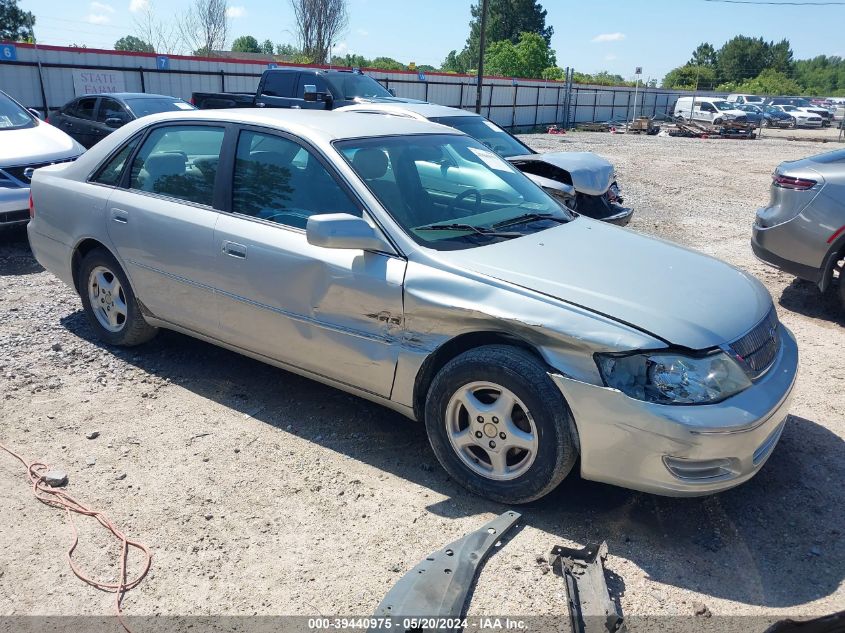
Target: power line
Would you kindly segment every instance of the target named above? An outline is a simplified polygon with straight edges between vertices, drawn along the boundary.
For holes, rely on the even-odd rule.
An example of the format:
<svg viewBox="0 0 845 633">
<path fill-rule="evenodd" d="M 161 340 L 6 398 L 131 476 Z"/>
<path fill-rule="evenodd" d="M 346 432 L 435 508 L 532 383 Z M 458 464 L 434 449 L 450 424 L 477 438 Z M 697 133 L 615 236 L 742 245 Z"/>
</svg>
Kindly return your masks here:
<svg viewBox="0 0 845 633">
<path fill-rule="evenodd" d="M 793 1 L 787 1 L 781 2 L 762 0 L 703 0 L 706 2 L 716 2 L 734 4 L 759 5 L 780 6 L 796 6 L 800 7 L 807 6 L 841 6 L 845 5 L 845 1 L 807 1 L 803 2 Z"/>
</svg>

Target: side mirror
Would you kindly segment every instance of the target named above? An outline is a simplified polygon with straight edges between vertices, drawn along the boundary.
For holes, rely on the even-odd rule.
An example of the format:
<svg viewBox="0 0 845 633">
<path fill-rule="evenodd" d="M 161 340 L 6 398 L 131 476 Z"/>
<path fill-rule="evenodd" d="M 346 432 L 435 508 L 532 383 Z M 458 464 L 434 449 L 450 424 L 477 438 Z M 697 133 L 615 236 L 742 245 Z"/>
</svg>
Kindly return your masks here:
<svg viewBox="0 0 845 633">
<path fill-rule="evenodd" d="M 40 111 L 34 108 L 27 108 L 28 111 L 34 116 L 40 120 L 43 120 L 43 116 Z"/>
<path fill-rule="evenodd" d="M 388 91 L 394 98 L 396 95 L 395 89 L 391 88 L 389 88 Z"/>
<path fill-rule="evenodd" d="M 392 248 L 364 219 L 345 213 L 315 215 L 308 218 L 306 228 L 306 237 L 309 244 L 325 248 L 354 249 L 393 252 Z"/>
<path fill-rule="evenodd" d="M 308 102 L 317 102 L 317 96 L 316 85 L 306 84 L 304 87 L 304 100 Z"/>
<path fill-rule="evenodd" d="M 110 128 L 116 129 L 121 127 L 126 123 L 123 119 L 116 117 L 110 117 L 105 120 L 105 125 Z"/>
</svg>

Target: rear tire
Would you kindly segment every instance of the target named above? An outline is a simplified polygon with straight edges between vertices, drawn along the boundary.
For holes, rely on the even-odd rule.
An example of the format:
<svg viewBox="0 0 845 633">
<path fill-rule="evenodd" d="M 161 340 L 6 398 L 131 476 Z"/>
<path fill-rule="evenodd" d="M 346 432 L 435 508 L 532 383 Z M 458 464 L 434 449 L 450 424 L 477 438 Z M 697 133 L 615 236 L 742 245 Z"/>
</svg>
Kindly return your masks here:
<svg viewBox="0 0 845 633">
<path fill-rule="evenodd" d="M 128 279 L 116 259 L 106 250 L 98 248 L 88 253 L 81 261 L 78 278 L 79 292 L 86 315 L 98 338 L 111 345 L 120 346 L 135 346 L 147 342 L 157 334 L 158 328 L 151 326 L 145 321 L 138 303 Z"/>
<path fill-rule="evenodd" d="M 551 492 L 570 472 L 577 458 L 574 423 L 566 401 L 547 373 L 547 369 L 540 360 L 526 350 L 505 345 L 490 345 L 467 351 L 446 364 L 434 378 L 426 398 L 425 422 L 432 449 L 443 467 L 456 481 L 473 493 L 504 504 L 520 504 L 535 500 Z"/>
</svg>

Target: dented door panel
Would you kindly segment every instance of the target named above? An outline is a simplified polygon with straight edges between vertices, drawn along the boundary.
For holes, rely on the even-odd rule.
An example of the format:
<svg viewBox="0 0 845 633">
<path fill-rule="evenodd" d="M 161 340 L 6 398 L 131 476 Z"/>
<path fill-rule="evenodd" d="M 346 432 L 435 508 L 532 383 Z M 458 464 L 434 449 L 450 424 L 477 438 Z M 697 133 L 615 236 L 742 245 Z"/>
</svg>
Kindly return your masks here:
<svg viewBox="0 0 845 633">
<path fill-rule="evenodd" d="M 217 259 L 221 338 L 231 344 L 383 397 L 390 396 L 402 327 L 402 284 L 406 262 L 398 257 L 358 250 L 321 248 L 308 244 L 304 232 L 247 218 L 223 214 L 215 232 Z M 237 244 L 235 256 L 223 249 L 227 243 Z"/>
</svg>

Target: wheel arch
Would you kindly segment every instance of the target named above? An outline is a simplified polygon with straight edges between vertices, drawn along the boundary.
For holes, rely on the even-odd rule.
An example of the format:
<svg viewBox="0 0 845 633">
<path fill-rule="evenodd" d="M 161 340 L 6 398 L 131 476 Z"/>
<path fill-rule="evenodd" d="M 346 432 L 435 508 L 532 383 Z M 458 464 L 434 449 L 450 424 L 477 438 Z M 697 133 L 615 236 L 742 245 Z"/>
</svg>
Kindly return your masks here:
<svg viewBox="0 0 845 633">
<path fill-rule="evenodd" d="M 833 269 L 837 262 L 845 257 L 845 233 L 843 233 L 830 247 L 823 261 L 820 280 L 818 286 L 823 293 L 829 287 L 833 277 Z"/>
<path fill-rule="evenodd" d="M 107 252 L 119 262 L 114 252 L 104 243 L 94 238 L 89 237 L 81 240 L 76 246 L 71 257 L 71 270 L 74 287 L 79 293 L 81 290 L 79 284 L 79 273 L 82 260 L 92 251 L 100 247 Z"/>
<path fill-rule="evenodd" d="M 413 408 L 415 419 L 424 420 L 425 403 L 430 385 L 437 373 L 450 361 L 466 351 L 489 345 L 508 345 L 523 349 L 536 356 L 539 361 L 548 366 L 543 356 L 537 348 L 526 340 L 512 334 L 500 331 L 478 331 L 461 334 L 446 341 L 426 357 L 417 374 L 414 385 L 413 400 Z"/>
</svg>

